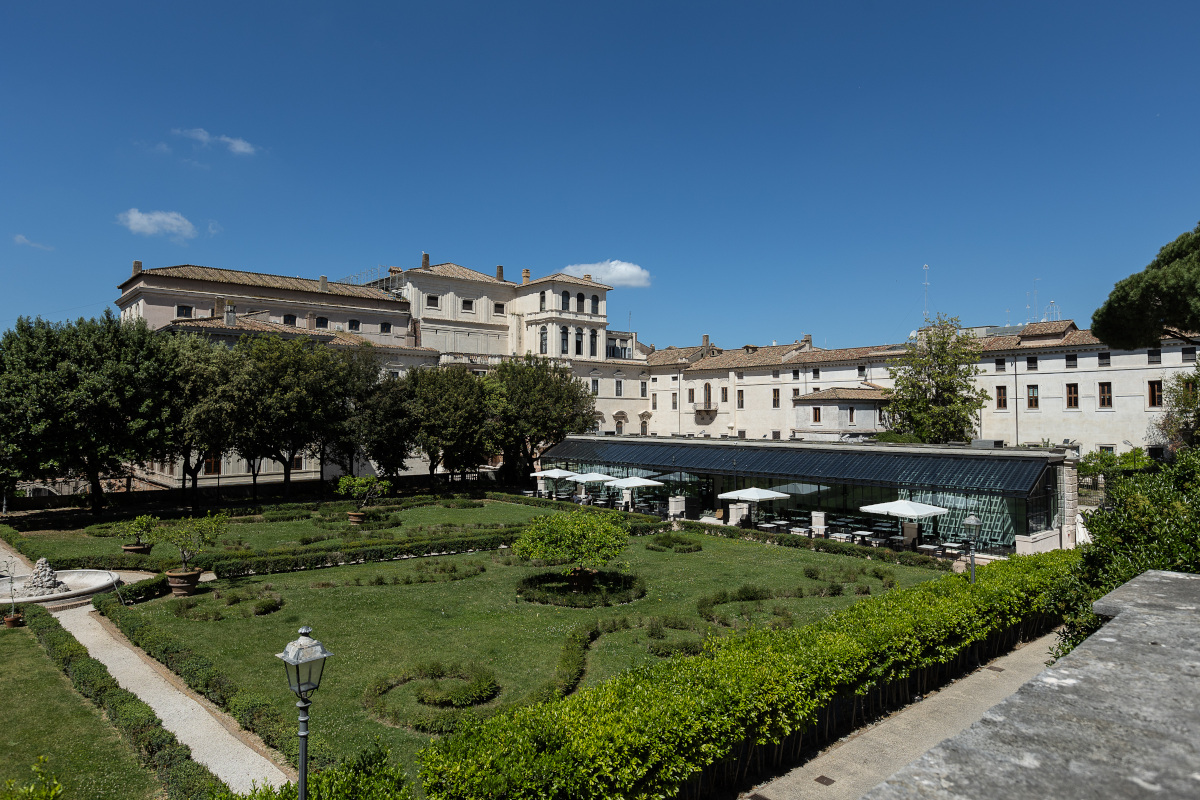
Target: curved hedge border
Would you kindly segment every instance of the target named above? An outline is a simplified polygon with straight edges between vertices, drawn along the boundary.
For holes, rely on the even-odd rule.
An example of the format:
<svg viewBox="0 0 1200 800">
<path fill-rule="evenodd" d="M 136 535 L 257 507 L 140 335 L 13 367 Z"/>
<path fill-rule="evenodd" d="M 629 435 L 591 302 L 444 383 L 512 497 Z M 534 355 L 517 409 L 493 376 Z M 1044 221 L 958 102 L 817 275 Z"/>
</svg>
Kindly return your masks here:
<svg viewBox="0 0 1200 800">
<path fill-rule="evenodd" d="M 626 604 L 641 598 L 646 595 L 646 586 L 642 577 L 613 571 L 602 570 L 595 573 L 594 582 L 599 586 L 591 591 L 578 593 L 544 588 L 547 584 L 564 584 L 568 580 L 561 572 L 537 573 L 522 578 L 517 585 L 516 592 L 521 599 L 532 603 L 577 608 L 590 608 Z"/>
<path fill-rule="evenodd" d="M 155 771 L 170 800 L 205 800 L 214 792 L 226 789 L 225 785 L 204 766 L 192 760 L 190 748 L 179 742 L 173 734 L 162 727 L 161 721 L 150 707 L 130 692 L 120 688 L 103 663 L 88 656 L 87 650 L 45 609 L 35 604 L 25 607 L 26 623 L 54 663 L 68 676 L 76 689 L 105 712 L 113 724 L 134 747 L 142 764 Z"/>
<path fill-rule="evenodd" d="M 267 745 L 286 755 L 295 765 L 298 757 L 298 743 L 294 721 L 288 719 L 264 696 L 241 689 L 235 684 L 206 657 L 196 653 L 183 641 L 167 633 L 147 619 L 130 611 L 115 593 L 102 593 L 92 597 L 93 606 L 116 625 L 130 641 L 178 675 L 192 689 L 228 712 L 242 727 L 259 735 Z M 158 576 L 123 588 L 120 593 L 128 601 L 132 598 L 151 599 L 166 581 L 165 576 Z M 310 758 L 317 767 L 334 763 L 318 734 L 310 737 Z"/>
<path fill-rule="evenodd" d="M 804 749 L 958 674 L 973 661 L 1003 653 L 1019 639 L 1037 635 L 1055 623 L 1049 592 L 1068 572 L 1077 554 L 1060 551 L 999 561 L 979 569 L 976 585 L 957 574 L 867 599 L 802 629 L 754 630 L 742 637 L 709 638 L 704 657 L 676 659 L 632 670 L 562 700 L 524 708 L 476 723 L 421 750 L 421 775 L 428 800 L 507 798 L 650 798 L 703 795 L 718 787 L 743 785 L 753 770 L 778 768 L 797 759 Z"/>
</svg>

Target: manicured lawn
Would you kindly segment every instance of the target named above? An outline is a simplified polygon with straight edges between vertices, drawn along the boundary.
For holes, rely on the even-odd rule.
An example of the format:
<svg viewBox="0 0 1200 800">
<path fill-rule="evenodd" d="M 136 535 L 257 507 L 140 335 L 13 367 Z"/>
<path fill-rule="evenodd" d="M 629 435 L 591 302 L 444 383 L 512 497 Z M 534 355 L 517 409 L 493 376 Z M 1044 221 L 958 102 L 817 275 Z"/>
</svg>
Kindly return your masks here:
<svg viewBox="0 0 1200 800">
<path fill-rule="evenodd" d="M 0 630 L 0 650 L 5 662 L 0 674 L 0 786 L 9 778 L 16 778 L 20 784 L 27 784 L 33 776 L 29 768 L 41 754 L 49 758 L 48 768 L 66 787 L 65 798 L 111 798 L 118 800 L 156 797 L 161 790 L 153 774 L 139 765 L 132 749 L 91 703 L 74 690 L 66 676 L 56 668 L 32 634 L 26 629 Z"/>
<path fill-rule="evenodd" d="M 625 621 L 629 627 L 603 634 L 589 652 L 584 685 L 595 683 L 633 666 L 657 659 L 647 650 L 652 641 L 698 641 L 710 628 L 722 636 L 750 624 L 803 624 L 856 601 L 853 586 L 861 583 L 876 594 L 885 590 L 882 578 L 862 572 L 880 566 L 901 588 L 936 577 L 941 573 L 810 551 L 695 535 L 703 550 L 693 553 L 647 551 L 645 538 L 632 539 L 621 559 L 647 583 L 646 597 L 623 606 L 582 609 L 532 604 L 518 599 L 514 589 L 521 577 L 545 570 L 516 562 L 504 554 L 470 554 L 348 566 L 211 583 L 190 610 L 166 598 L 135 607 L 216 663 L 237 685 L 269 696 L 290 719 L 295 706 L 275 655 L 307 623 L 333 653 L 312 710 L 314 739 L 341 755 L 358 752 L 377 734 L 408 765 L 428 736 L 377 722 L 362 707 L 363 694 L 371 681 L 426 662 L 479 663 L 495 671 L 502 692 L 484 708 L 523 698 L 552 678 L 566 635 L 581 623 Z M 714 626 L 699 615 L 696 601 L 721 590 L 733 591 L 746 584 L 803 595 L 717 605 L 713 612 L 722 625 Z M 419 712 L 415 682 L 398 687 L 385 697 L 407 716 Z M 255 599 L 269 595 L 283 598 L 282 609 L 262 617 L 251 612 Z M 832 581 L 846 586 L 847 595 L 809 596 Z M 486 570 L 458 581 L 445 581 L 452 566 L 458 575 L 474 573 L 480 565 Z M 658 640 L 651 618 L 669 621 Z M 229 606 L 230 593 L 243 600 Z M 437 582 L 412 582 L 424 576 Z"/>
</svg>

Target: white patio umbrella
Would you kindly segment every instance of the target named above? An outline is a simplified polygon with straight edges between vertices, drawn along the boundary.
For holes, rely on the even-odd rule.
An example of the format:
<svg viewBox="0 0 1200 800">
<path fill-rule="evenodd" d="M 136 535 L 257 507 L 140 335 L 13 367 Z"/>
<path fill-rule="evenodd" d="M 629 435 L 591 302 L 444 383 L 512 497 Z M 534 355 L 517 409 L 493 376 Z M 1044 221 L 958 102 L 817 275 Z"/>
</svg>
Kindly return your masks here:
<svg viewBox="0 0 1200 800">
<path fill-rule="evenodd" d="M 590 483 L 601 483 L 614 480 L 613 476 L 608 475 L 601 473 L 593 472 L 591 473 L 577 474 L 569 477 L 568 480 L 575 481 L 581 485 L 581 495 L 583 494 L 584 486 Z"/>
<path fill-rule="evenodd" d="M 756 504 L 761 501 L 787 498 L 789 495 L 785 493 L 756 487 L 749 488 L 727 492 L 718 495 L 718 499 L 750 502 Z"/>
<path fill-rule="evenodd" d="M 542 478 L 549 478 L 555 481 L 555 489 L 557 489 L 557 483 L 559 479 L 573 476 L 578 474 L 572 471 L 556 468 L 531 473 L 531 477 Z"/>
<path fill-rule="evenodd" d="M 660 486 L 666 485 L 659 481 L 636 476 L 606 482 L 605 485 L 611 487 L 629 491 L 629 501 L 631 504 L 635 501 L 634 490 L 639 487 Z"/>
<path fill-rule="evenodd" d="M 868 513 L 879 514 L 908 519 L 926 519 L 948 513 L 949 509 L 942 507 L 926 504 L 910 500 L 898 500 L 860 507 L 860 511 Z"/>
</svg>

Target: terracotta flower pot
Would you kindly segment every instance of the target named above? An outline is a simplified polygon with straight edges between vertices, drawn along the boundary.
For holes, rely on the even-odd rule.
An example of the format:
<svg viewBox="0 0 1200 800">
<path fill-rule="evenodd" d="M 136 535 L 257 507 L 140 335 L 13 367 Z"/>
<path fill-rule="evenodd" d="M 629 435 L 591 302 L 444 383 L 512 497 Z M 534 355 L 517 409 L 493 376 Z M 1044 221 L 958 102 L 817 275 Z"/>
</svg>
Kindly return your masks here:
<svg viewBox="0 0 1200 800">
<path fill-rule="evenodd" d="M 179 570 L 169 571 L 166 573 L 173 596 L 178 597 L 188 596 L 194 593 L 198 584 L 201 573 L 199 569 L 185 571 Z"/>
<path fill-rule="evenodd" d="M 363 512 L 347 512 L 349 521 L 351 525 L 360 525 L 366 520 L 366 514 Z"/>
<path fill-rule="evenodd" d="M 19 614 L 12 615 L 4 615 L 4 624 L 6 628 L 13 628 L 18 627 L 23 624 L 23 614 Z"/>
<path fill-rule="evenodd" d="M 152 544 L 127 544 L 121 545 L 122 549 L 125 553 L 136 555 L 149 555 L 152 548 Z"/>
</svg>

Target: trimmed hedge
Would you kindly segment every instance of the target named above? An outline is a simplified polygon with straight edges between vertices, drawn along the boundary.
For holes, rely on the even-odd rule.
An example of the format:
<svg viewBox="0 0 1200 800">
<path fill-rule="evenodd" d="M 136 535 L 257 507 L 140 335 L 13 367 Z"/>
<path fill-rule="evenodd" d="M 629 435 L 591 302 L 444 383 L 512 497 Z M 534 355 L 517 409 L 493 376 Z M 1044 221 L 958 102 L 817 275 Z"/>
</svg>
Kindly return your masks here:
<svg viewBox="0 0 1200 800">
<path fill-rule="evenodd" d="M 596 506 L 585 506 L 567 501 L 561 501 L 500 492 L 487 492 L 484 496 L 488 499 L 523 505 L 567 511 L 583 510 L 599 513 L 614 513 L 615 510 Z M 661 526 L 662 522 L 658 518 L 653 516 L 616 510 L 615 512 L 619 514 L 630 523 L 638 523 Z"/>
<path fill-rule="evenodd" d="M 402 766 L 391 764 L 388 751 L 376 743 L 372 748 L 327 770 L 309 776 L 309 796 L 321 800 L 412 800 L 412 792 Z M 213 795 L 211 800 L 295 800 L 297 793 L 296 784 L 289 783 L 281 787 L 260 786 L 243 795 L 228 789 Z"/>
<path fill-rule="evenodd" d="M 143 765 L 155 771 L 170 800 L 207 800 L 211 793 L 227 789 L 223 783 L 205 767 L 192 760 L 190 749 L 178 741 L 172 733 L 166 730 L 150 706 L 120 687 L 102 663 L 88 656 L 87 651 L 50 613 L 40 606 L 32 605 L 25 609 L 27 625 L 58 667 L 66 673 L 77 690 L 103 710 L 116 728 L 134 747 Z"/>
<path fill-rule="evenodd" d="M 807 627 L 779 630 L 756 629 L 741 637 L 709 638 L 702 658 L 677 658 L 633 670 L 562 700 L 516 710 L 473 724 L 422 749 L 421 777 L 429 800 L 508 798 L 646 798 L 697 796 L 745 783 L 751 770 L 776 769 L 796 759 L 802 751 L 951 678 L 973 662 L 1002 653 L 1018 640 L 1039 634 L 1056 622 L 1049 600 L 1051 588 L 1067 574 L 1077 555 L 1069 550 L 996 562 L 979 569 L 976 585 L 957 574 L 867 599 Z"/>
<path fill-rule="evenodd" d="M 295 764 L 298 756 L 298 742 L 293 721 L 289 720 L 264 697 L 244 690 L 237 686 L 206 657 L 196 653 L 183 641 L 163 631 L 147 619 L 128 610 L 115 593 L 101 593 L 92 597 L 93 606 L 116 625 L 130 641 L 178 675 L 188 686 L 231 714 L 242 727 L 259 735 L 268 745 L 283 753 Z M 166 576 L 158 576 L 121 589 L 121 595 L 151 599 Z M 332 760 L 319 736 L 310 736 L 310 759 L 318 766 L 331 764 Z"/>
</svg>

